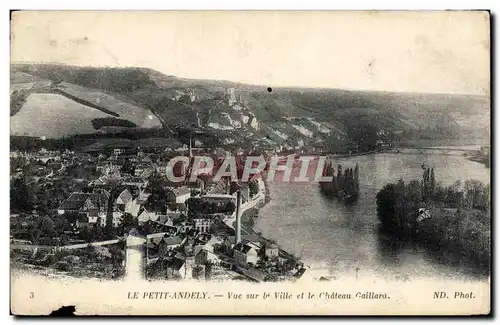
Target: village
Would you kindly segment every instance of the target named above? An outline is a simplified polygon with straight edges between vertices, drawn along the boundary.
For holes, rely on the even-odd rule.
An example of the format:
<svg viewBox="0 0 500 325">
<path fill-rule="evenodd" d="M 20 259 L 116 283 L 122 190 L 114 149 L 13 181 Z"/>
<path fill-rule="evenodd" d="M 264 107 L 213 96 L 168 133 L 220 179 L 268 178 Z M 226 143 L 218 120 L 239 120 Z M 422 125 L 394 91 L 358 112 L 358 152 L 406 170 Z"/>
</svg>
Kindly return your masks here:
<svg viewBox="0 0 500 325">
<path fill-rule="evenodd" d="M 147 279 L 204 279 L 208 280 L 239 279 L 261 282 L 293 279 L 301 276 L 305 270 L 302 263 L 291 255 L 283 251 L 273 242 L 254 232 L 248 222 L 267 201 L 264 178 L 256 177 L 247 182 L 232 182 L 225 178 L 215 182 L 210 174 L 199 175 L 194 181 L 190 181 L 191 164 L 175 164 L 171 172 L 177 177 L 186 177 L 184 182 L 171 182 L 167 176 L 167 163 L 171 157 L 183 154 L 193 160 L 193 153 L 212 156 L 217 165 L 229 153 L 221 150 L 193 149 L 190 140 L 189 147 L 184 146 L 176 150 L 143 150 L 136 148 L 117 146 L 97 151 L 52 151 L 44 149 L 34 152 L 11 152 L 11 250 L 14 264 L 27 264 L 35 267 L 52 269 L 72 275 L 84 273 L 93 276 L 112 274 L 116 279 L 125 275 L 130 263 L 140 263 L 140 271 Z M 139 251 L 140 260 L 128 261 L 129 249 Z M 94 256 L 95 260 L 84 257 Z"/>
</svg>

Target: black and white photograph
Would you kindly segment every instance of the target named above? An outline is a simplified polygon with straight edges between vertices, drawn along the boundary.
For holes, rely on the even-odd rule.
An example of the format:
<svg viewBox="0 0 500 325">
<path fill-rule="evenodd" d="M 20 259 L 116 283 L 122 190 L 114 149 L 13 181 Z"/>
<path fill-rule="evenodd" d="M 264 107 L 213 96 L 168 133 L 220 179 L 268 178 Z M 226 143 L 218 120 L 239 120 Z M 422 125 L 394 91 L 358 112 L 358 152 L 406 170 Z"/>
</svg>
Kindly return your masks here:
<svg viewBox="0 0 500 325">
<path fill-rule="evenodd" d="M 310 299 L 302 302 L 305 313 L 329 313 L 323 304 L 358 303 L 360 312 L 398 314 L 415 313 L 395 292 L 395 284 L 414 284 L 420 281 L 474 283 L 473 290 L 435 288 L 420 296 L 427 304 L 446 299 L 445 314 L 455 302 L 458 313 L 489 312 L 491 267 L 490 14 L 486 11 L 136 11 L 16 11 L 11 21 L 10 109 L 10 263 L 13 295 L 23 276 L 56 283 L 91 281 L 112 285 L 135 283 L 119 304 L 128 304 L 127 299 L 210 299 L 214 313 L 233 311 L 216 306 L 238 298 L 240 283 L 261 292 L 245 298 L 266 305 L 266 286 L 289 286 L 305 290 L 301 283 L 312 283 L 324 291 L 304 293 Z M 283 306 L 301 295 L 273 290 L 271 298 L 290 313 L 301 313 Z M 140 289 L 141 284 L 159 286 L 155 293 Z M 186 283 L 185 292 L 167 292 L 170 284 L 180 288 Z M 340 284 L 351 281 L 359 285 L 356 290 Z M 215 293 L 201 287 L 206 285 L 222 290 Z M 265 305 L 254 310 L 265 315 Z M 365 283 L 380 289 L 362 289 Z M 142 314 L 139 308 L 125 313 Z M 439 303 L 430 313 L 440 312 Z M 387 309 L 393 299 L 395 310 Z"/>
</svg>

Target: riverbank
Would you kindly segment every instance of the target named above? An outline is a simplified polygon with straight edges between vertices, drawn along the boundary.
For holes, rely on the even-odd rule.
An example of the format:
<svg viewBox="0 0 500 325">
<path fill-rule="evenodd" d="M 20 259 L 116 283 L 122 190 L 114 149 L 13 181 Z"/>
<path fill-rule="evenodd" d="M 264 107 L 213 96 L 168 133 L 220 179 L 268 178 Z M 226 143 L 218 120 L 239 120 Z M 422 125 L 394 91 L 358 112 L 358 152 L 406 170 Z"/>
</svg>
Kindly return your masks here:
<svg viewBox="0 0 500 325">
<path fill-rule="evenodd" d="M 490 157 L 488 156 L 484 156 L 477 154 L 478 155 L 468 156 L 467 155 L 467 159 L 470 161 L 471 161 L 485 165 L 488 168 L 490 168 Z"/>
<path fill-rule="evenodd" d="M 406 243 L 411 245 L 415 244 L 426 250 L 431 257 L 439 262 L 454 266 L 460 266 L 472 270 L 471 274 L 482 276 L 489 274 L 491 265 L 491 231 L 489 222 L 485 221 L 486 215 L 476 210 L 468 209 L 469 210 L 451 211 L 452 209 L 434 207 L 429 210 L 431 218 L 418 223 L 412 227 L 405 230 L 396 232 L 386 229 L 382 226 L 381 232 L 391 241 L 401 244 Z"/>
<path fill-rule="evenodd" d="M 396 182 L 400 179 L 417 180 L 422 178 L 422 154 L 390 154 L 379 153 L 370 155 L 337 160 L 343 165 L 354 165 L 359 162 L 360 176 L 360 200 L 348 205 L 324 197 L 315 183 L 297 183 L 271 182 L 268 187 L 273 200 L 261 209 L 259 217 L 253 219 L 256 231 L 261 231 L 264 236 L 274 240 L 286 250 L 299 257 L 310 267 L 304 277 L 317 279 L 322 276 L 340 279 L 356 273 L 357 266 L 361 269 L 359 273 L 360 278 L 369 274 L 380 275 L 387 279 L 408 278 L 413 280 L 431 277 L 442 279 L 454 278 L 468 280 L 484 278 L 472 271 L 473 266 L 453 263 L 439 254 L 432 253 L 422 245 L 410 243 L 400 245 L 380 231 L 380 222 L 377 217 L 376 194 L 385 184 Z M 462 155 L 425 155 L 426 165 L 436 168 L 436 181 L 450 187 L 461 174 L 488 184 L 490 171 L 482 166 L 468 160 Z M 301 170 L 297 167 L 291 178 Z"/>
<path fill-rule="evenodd" d="M 260 210 L 268 204 L 272 200 L 267 180 L 267 176 L 265 172 L 263 172 L 262 177 L 263 183 L 265 187 L 264 191 L 265 195 L 264 201 L 259 202 L 256 206 L 248 209 L 243 212 L 241 217 L 242 227 L 242 233 L 268 245 L 274 244 L 278 246 L 279 250 L 279 257 L 299 266 L 297 267 L 298 271 L 294 276 L 296 278 L 300 278 L 305 272 L 304 263 L 299 259 L 292 254 L 283 249 L 277 242 L 275 238 L 267 238 L 262 235 L 262 233 L 255 230 L 255 222 L 256 218 L 259 218 L 259 214 Z"/>
<path fill-rule="evenodd" d="M 452 213 L 443 208 L 434 208 L 431 212 L 434 216 L 432 221 L 425 222 L 419 225 L 416 239 L 432 251 L 441 255 L 451 262 L 466 263 L 474 265 L 478 269 L 488 270 L 490 266 L 491 252 L 490 248 L 491 244 L 491 225 L 487 213 L 472 209 L 465 209 Z"/>
<path fill-rule="evenodd" d="M 412 180 L 406 183 L 402 179 L 395 183 L 386 184 L 377 194 L 376 199 L 378 217 L 384 230 L 397 240 L 408 241 L 416 240 L 421 243 L 432 253 L 439 253 L 443 259 L 448 261 L 457 260 L 461 262 L 470 262 L 477 268 L 489 269 L 490 265 L 491 251 L 490 191 L 488 186 L 476 180 L 467 180 L 464 186 L 446 186 L 436 185 L 434 169 L 427 168 L 421 180 Z"/>
</svg>

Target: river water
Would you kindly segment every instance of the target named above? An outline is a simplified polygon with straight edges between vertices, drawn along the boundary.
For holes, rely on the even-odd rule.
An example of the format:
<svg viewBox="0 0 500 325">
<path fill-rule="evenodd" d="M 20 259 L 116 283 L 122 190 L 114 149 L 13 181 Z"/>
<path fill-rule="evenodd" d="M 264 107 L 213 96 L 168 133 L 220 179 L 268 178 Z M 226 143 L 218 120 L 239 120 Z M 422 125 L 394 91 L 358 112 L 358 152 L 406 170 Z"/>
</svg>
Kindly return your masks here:
<svg viewBox="0 0 500 325">
<path fill-rule="evenodd" d="M 320 193 L 317 183 L 284 183 L 279 181 L 279 174 L 274 182 L 269 182 L 269 188 L 272 200 L 260 210 L 259 215 L 255 223 L 255 229 L 265 236 L 274 240 L 284 249 L 301 258 L 311 269 L 305 273 L 315 277 L 325 276 L 336 279 L 355 276 L 356 271 L 360 277 L 367 275 L 393 279 L 409 280 L 421 278 L 475 280 L 488 276 L 469 265 L 452 265 L 441 257 L 433 256 L 423 247 L 417 244 L 399 244 L 379 233 L 379 224 L 376 211 L 376 194 L 387 182 L 395 182 L 402 177 L 406 181 L 422 178 L 422 164 L 435 169 L 436 181 L 448 185 L 458 180 L 476 179 L 486 183 L 490 182 L 490 170 L 481 164 L 467 160 L 458 152 L 443 155 L 436 151 L 409 151 L 404 154 L 384 153 L 334 159 L 345 167 L 354 167 L 358 162 L 360 170 L 360 199 L 352 205 L 345 205 L 335 199 L 327 198 Z M 291 175 L 298 175 L 299 164 Z"/>
</svg>

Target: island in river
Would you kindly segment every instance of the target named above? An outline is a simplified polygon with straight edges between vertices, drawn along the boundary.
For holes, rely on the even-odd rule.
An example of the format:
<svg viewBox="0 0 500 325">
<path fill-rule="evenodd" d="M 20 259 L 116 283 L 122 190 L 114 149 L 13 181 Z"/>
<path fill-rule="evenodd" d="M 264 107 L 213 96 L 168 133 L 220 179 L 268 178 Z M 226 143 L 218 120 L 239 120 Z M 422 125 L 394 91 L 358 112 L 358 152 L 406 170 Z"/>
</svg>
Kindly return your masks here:
<svg viewBox="0 0 500 325">
<path fill-rule="evenodd" d="M 436 179 L 449 186 L 458 180 L 476 179 L 486 183 L 490 182 L 490 170 L 483 165 L 466 159 L 461 151 L 444 153 L 438 150 L 403 149 L 404 150 L 349 157 L 335 157 L 336 162 L 345 165 L 359 164 L 360 193 L 358 201 L 353 204 L 346 205 L 341 202 L 323 197 L 314 182 L 306 183 L 280 182 L 278 179 L 268 184 L 272 200 L 260 210 L 254 226 L 255 230 L 274 240 L 284 249 L 301 258 L 311 268 L 304 276 L 316 278 L 324 277 L 339 279 L 355 276 L 357 267 L 359 277 L 376 275 L 388 279 L 408 280 L 421 278 L 456 279 L 483 279 L 489 277 L 489 272 L 447 257 L 434 254 L 418 243 L 396 241 L 381 231 L 376 208 L 376 193 L 387 183 L 397 181 L 401 178 L 408 180 L 422 178 L 422 164 L 435 168 Z M 300 167 L 296 167 L 293 174 L 298 174 Z M 312 166 L 310 176 L 316 168 Z"/>
</svg>

